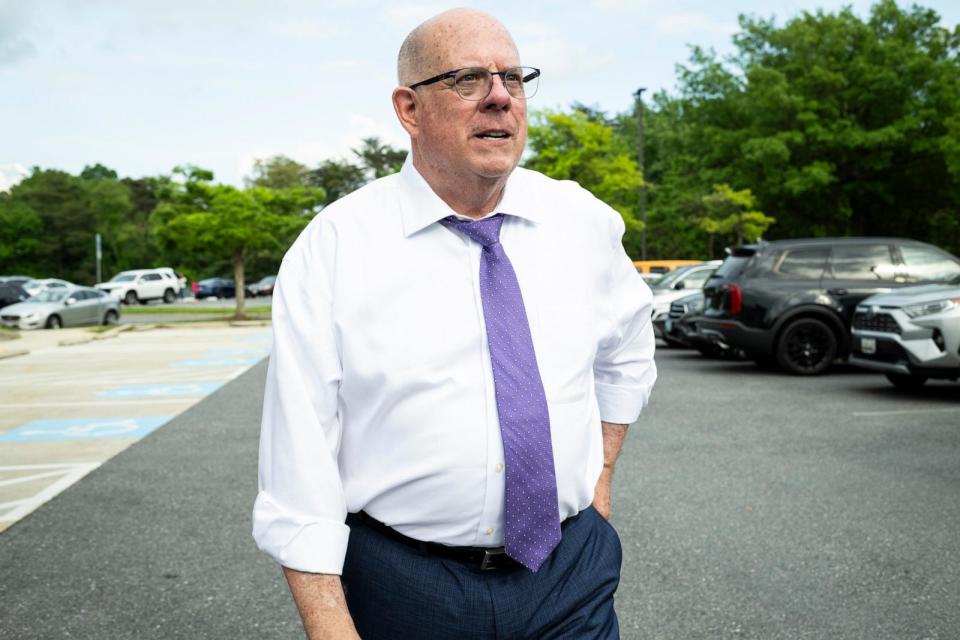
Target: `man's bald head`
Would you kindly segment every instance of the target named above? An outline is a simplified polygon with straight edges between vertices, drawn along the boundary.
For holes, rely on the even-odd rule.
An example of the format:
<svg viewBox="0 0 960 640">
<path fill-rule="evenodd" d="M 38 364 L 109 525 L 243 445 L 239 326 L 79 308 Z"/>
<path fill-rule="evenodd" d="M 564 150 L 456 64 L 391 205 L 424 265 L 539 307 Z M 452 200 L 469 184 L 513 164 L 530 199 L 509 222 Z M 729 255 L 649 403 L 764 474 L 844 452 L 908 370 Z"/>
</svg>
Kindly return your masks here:
<svg viewBox="0 0 960 640">
<path fill-rule="evenodd" d="M 494 35 L 504 38 L 515 53 L 516 47 L 507 29 L 494 17 L 482 12 L 467 8 L 459 8 L 447 11 L 430 18 L 411 31 L 401 46 L 398 57 L 398 81 L 401 86 L 407 86 L 423 79 L 450 70 L 442 67 L 446 64 L 448 51 L 458 43 L 468 42 L 473 38 L 489 38 Z"/>
</svg>

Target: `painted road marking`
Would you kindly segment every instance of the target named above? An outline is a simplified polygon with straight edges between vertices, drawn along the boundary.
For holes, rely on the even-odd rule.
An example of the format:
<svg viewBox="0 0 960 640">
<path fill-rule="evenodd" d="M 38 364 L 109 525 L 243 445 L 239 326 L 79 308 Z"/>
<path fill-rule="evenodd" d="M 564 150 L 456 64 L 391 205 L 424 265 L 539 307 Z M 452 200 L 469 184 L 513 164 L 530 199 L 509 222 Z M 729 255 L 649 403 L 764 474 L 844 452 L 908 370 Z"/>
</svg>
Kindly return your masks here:
<svg viewBox="0 0 960 640">
<path fill-rule="evenodd" d="M 143 416 L 127 418 L 89 418 L 31 421 L 0 435 L 0 442 L 17 442 L 133 438 L 143 437 L 170 420 L 172 416 Z"/>
<path fill-rule="evenodd" d="M 173 396 L 205 396 L 220 388 L 223 383 L 215 382 L 199 382 L 195 383 L 167 384 L 131 384 L 98 393 L 98 397 L 107 398 L 161 398 Z"/>
<path fill-rule="evenodd" d="M 919 413 L 953 413 L 960 412 L 960 407 L 956 408 L 928 409 L 895 410 L 885 411 L 873 411 L 853 412 L 852 415 L 858 417 L 881 416 L 886 416 L 909 415 Z"/>
<path fill-rule="evenodd" d="M 206 359 L 199 359 L 185 360 L 174 363 L 174 367 L 228 367 L 248 365 L 252 365 L 257 363 L 262 359 L 259 357 L 238 357 L 234 358 Z"/>
<path fill-rule="evenodd" d="M 26 475 L 0 481 L 0 486 L 4 486 L 60 476 L 60 479 L 54 482 L 36 494 L 8 502 L 0 503 L 0 521 L 16 521 L 28 514 L 42 504 L 70 486 L 94 469 L 98 467 L 101 463 L 65 463 L 63 464 L 44 464 L 0 466 L 0 473 L 28 473 Z"/>
<path fill-rule="evenodd" d="M 21 403 L 5 403 L 1 406 L 5 409 L 25 408 L 66 407 L 99 406 L 111 406 L 134 405 L 141 406 L 145 404 L 144 399 L 133 399 L 131 400 L 114 400 L 92 401 Z M 181 398 L 165 398 L 151 399 L 146 403 L 151 404 L 182 404 L 195 401 L 195 397 L 183 397 Z"/>
<path fill-rule="evenodd" d="M 211 349 L 207 350 L 206 355 L 215 357 L 230 356 L 240 356 L 249 355 L 264 356 L 269 355 L 271 349 L 263 348 L 225 348 L 221 349 Z"/>
</svg>

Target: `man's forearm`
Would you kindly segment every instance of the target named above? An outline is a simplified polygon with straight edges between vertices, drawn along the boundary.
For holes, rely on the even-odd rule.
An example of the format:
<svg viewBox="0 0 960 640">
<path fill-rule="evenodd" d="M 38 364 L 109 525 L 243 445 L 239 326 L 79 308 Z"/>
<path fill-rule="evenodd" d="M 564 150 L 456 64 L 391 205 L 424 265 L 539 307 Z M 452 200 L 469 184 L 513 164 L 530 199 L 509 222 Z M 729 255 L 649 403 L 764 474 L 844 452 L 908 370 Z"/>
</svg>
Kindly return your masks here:
<svg viewBox="0 0 960 640">
<path fill-rule="evenodd" d="M 613 470 L 620 453 L 626 434 L 628 425 L 602 422 L 603 451 L 604 461 L 602 470 L 595 489 L 593 505 L 603 517 L 609 518 L 611 509 L 611 489 Z"/>
<path fill-rule="evenodd" d="M 309 640 L 347 640 L 359 638 L 348 610 L 340 576 L 327 574 L 306 573 L 283 567 L 283 571 L 295 601 Z"/>
</svg>

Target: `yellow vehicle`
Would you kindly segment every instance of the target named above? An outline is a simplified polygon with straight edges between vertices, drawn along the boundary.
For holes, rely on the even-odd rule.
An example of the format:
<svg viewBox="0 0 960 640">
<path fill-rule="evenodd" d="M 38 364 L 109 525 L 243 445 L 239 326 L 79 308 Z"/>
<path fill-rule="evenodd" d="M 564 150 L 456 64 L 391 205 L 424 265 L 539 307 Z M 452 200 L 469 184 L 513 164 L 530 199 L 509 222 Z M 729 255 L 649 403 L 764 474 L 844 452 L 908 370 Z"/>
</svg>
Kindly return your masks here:
<svg viewBox="0 0 960 640">
<path fill-rule="evenodd" d="M 639 273 L 654 274 L 664 274 L 678 267 L 693 264 L 700 264 L 702 260 L 696 260 L 679 259 L 675 260 L 648 260 L 634 261 L 634 265 Z"/>
</svg>

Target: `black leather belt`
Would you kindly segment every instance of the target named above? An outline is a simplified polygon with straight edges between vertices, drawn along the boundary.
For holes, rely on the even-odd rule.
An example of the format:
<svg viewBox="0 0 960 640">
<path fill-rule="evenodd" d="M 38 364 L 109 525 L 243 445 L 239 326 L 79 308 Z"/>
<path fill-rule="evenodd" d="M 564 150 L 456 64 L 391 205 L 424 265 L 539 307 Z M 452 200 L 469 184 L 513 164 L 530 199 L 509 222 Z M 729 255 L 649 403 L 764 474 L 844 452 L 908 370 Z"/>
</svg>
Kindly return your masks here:
<svg viewBox="0 0 960 640">
<path fill-rule="evenodd" d="M 347 514 L 347 525 L 362 524 L 387 537 L 419 550 L 424 554 L 447 558 L 456 560 L 477 566 L 481 571 L 500 570 L 509 570 L 521 568 L 521 564 L 506 555 L 504 547 L 455 547 L 437 543 L 420 541 L 409 537 L 399 532 L 362 511 L 354 513 Z M 565 519 L 561 524 L 561 531 L 579 518 L 580 513 Z"/>
<path fill-rule="evenodd" d="M 523 566 L 505 554 L 504 547 L 487 548 L 483 547 L 456 547 L 430 542 L 425 542 L 408 537 L 361 511 L 347 516 L 347 524 L 359 523 L 387 537 L 419 550 L 425 554 L 451 559 L 474 565 L 480 570 L 484 571 L 517 569 Z"/>
</svg>

